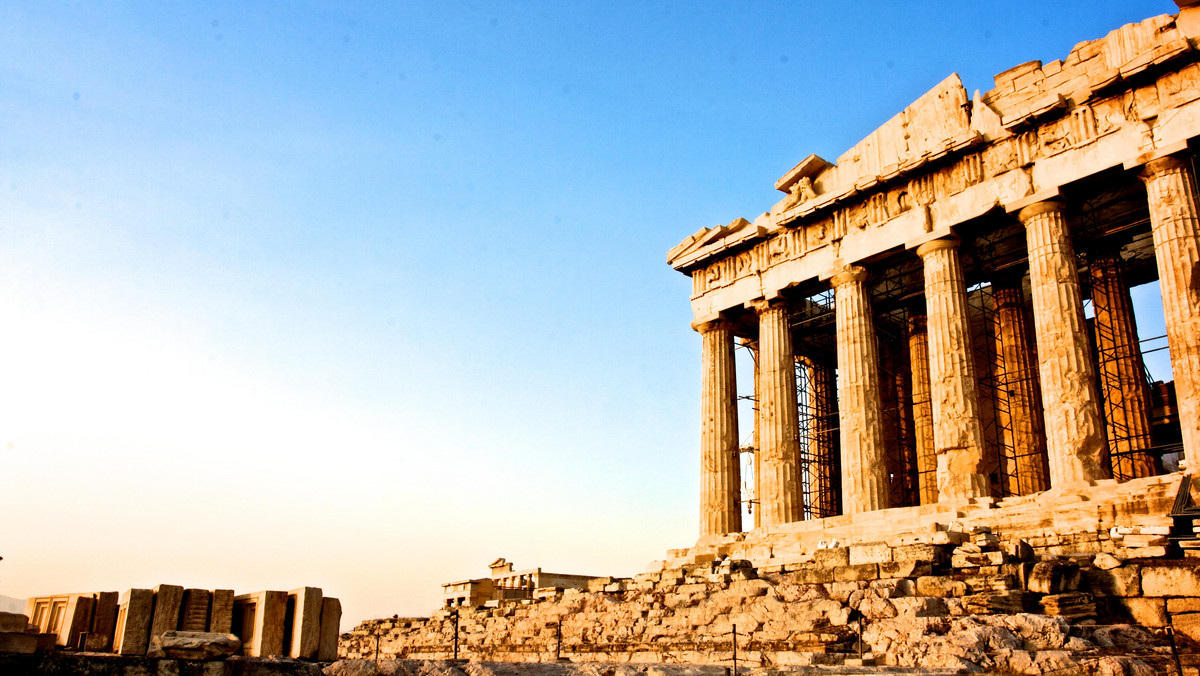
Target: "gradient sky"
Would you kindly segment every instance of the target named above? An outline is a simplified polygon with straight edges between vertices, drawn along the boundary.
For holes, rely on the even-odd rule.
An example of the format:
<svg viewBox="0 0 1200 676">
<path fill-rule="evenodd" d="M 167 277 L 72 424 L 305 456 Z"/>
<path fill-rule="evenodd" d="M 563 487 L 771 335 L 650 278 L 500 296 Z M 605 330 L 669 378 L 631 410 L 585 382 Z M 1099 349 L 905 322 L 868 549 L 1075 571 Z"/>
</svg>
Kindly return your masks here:
<svg viewBox="0 0 1200 676">
<path fill-rule="evenodd" d="M 953 71 L 970 90 L 991 88 L 991 75 L 1033 58 L 1051 61 L 1123 24 L 1177 10 L 1169 0 L 878 3 L 466 2 L 29 2 L 0 4 L 0 509 L 0 594 L 15 597 L 172 584 L 248 591 L 316 585 L 344 601 L 343 630 L 366 617 L 427 614 L 440 603 L 440 582 L 482 576 L 495 557 L 561 572 L 630 575 L 697 536 L 699 339 L 690 328 L 689 281 L 665 265 L 665 252 L 696 229 L 762 213 L 779 197 L 772 183 L 810 152 L 833 159 Z"/>
</svg>

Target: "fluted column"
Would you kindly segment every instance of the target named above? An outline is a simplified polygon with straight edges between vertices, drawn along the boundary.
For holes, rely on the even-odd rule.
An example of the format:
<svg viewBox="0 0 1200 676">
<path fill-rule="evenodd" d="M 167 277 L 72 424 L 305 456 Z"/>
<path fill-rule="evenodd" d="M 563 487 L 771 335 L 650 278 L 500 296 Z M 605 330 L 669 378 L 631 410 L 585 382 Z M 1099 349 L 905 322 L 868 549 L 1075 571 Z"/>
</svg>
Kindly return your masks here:
<svg viewBox="0 0 1200 676">
<path fill-rule="evenodd" d="M 1077 485 L 1105 478 L 1107 474 L 1101 463 L 1105 448 L 1093 368 L 1090 355 L 1075 256 L 1061 202 L 1047 200 L 1024 207 L 1017 215 L 1026 230 L 1034 318 L 1051 484 L 1055 488 Z"/>
<path fill-rule="evenodd" d="M 1153 476 L 1156 472 L 1154 458 L 1143 450 L 1153 446 L 1150 427 L 1151 405 L 1129 288 L 1124 278 L 1120 256 L 1114 251 L 1090 257 L 1089 265 L 1094 315 L 1093 327 L 1098 358 L 1097 366 L 1112 473 L 1119 480 Z"/>
<path fill-rule="evenodd" d="M 909 317 L 908 328 L 909 355 L 912 374 L 912 403 L 920 504 L 933 504 L 938 502 L 937 457 L 934 440 L 930 380 L 927 323 L 925 314 L 912 313 Z"/>
<path fill-rule="evenodd" d="M 1019 278 L 994 282 L 993 293 L 997 322 L 996 350 L 999 355 L 995 377 L 997 384 L 997 424 L 1002 436 L 1001 462 L 1006 495 L 1025 495 L 1046 490 L 1050 487 L 1046 457 L 1043 415 L 1040 400 L 1037 367 L 1029 337 L 1023 295 Z"/>
<path fill-rule="evenodd" d="M 1200 220 L 1195 191 L 1195 178 L 1188 162 L 1182 158 L 1171 156 L 1150 161 L 1141 175 L 1146 186 L 1164 312 L 1181 423 L 1181 428 L 1187 466 L 1193 472 L 1200 470 Z"/>
<path fill-rule="evenodd" d="M 801 520 L 803 516 L 802 490 L 799 462 L 797 395 L 795 377 L 795 359 L 786 305 L 780 302 L 760 302 L 756 306 L 759 322 L 759 349 L 757 390 L 761 428 L 758 432 L 760 477 L 757 482 L 759 489 L 760 527 Z"/>
<path fill-rule="evenodd" d="M 868 293 L 865 283 L 866 270 L 859 266 L 850 266 L 834 277 L 837 343 L 839 419 L 842 460 L 842 482 L 843 514 L 850 514 L 881 509 L 887 506 L 887 487 L 876 341 Z"/>
<path fill-rule="evenodd" d="M 702 337 L 702 371 L 701 490 L 700 535 L 717 535 L 741 530 L 740 487 L 740 473 L 733 329 L 729 322 L 717 319 L 697 327 Z"/>
<path fill-rule="evenodd" d="M 959 238 L 936 239 L 922 245 L 916 250 L 923 262 L 924 270 L 928 340 L 928 356 L 934 442 L 937 455 L 939 501 L 958 501 L 988 495 L 988 478 L 980 471 L 983 460 L 983 437 L 968 316 L 965 280 L 958 252 Z"/>
</svg>

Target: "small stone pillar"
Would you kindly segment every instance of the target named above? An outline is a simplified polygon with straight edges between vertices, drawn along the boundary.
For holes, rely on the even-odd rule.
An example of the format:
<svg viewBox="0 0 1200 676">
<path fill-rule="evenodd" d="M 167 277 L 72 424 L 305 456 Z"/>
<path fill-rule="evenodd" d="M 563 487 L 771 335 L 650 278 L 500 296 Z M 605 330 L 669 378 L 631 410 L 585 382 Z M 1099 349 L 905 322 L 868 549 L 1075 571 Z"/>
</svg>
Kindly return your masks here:
<svg viewBox="0 0 1200 676">
<path fill-rule="evenodd" d="M 757 391 L 761 428 L 757 434 L 759 445 L 757 467 L 762 471 L 757 483 L 759 490 L 759 526 L 767 526 L 798 521 L 803 518 L 802 488 L 799 463 L 798 426 L 798 409 L 794 353 L 787 305 L 779 301 L 765 302 L 755 304 L 759 322 L 759 342 Z"/>
<path fill-rule="evenodd" d="M 997 401 L 996 405 L 997 425 L 1001 431 L 1002 443 L 1001 459 L 1005 495 L 1025 495 L 1046 490 L 1050 487 L 1045 446 L 1045 438 L 1036 361 L 1030 339 L 1020 278 L 993 282 L 993 301 L 995 305 L 997 330 L 996 351 L 999 356 L 995 375 Z"/>
<path fill-rule="evenodd" d="M 866 269 L 860 266 L 849 266 L 831 279 L 834 287 L 837 342 L 839 419 L 842 460 L 842 485 L 843 515 L 882 509 L 887 506 L 887 488 L 876 340 L 866 283 Z"/>
<path fill-rule="evenodd" d="M 989 494 L 988 479 L 981 471 L 983 459 L 983 437 L 968 316 L 965 280 L 958 252 L 959 238 L 953 237 L 926 242 L 916 250 L 923 261 L 927 315 L 928 355 L 934 441 L 937 454 L 937 481 L 940 501 L 961 501 Z"/>
<path fill-rule="evenodd" d="M 1170 156 L 1149 161 L 1141 175 L 1146 186 L 1164 313 L 1175 383 L 1187 469 L 1194 472 L 1200 469 L 1200 211 L 1197 206 L 1195 177 L 1188 162 L 1180 157 Z"/>
<path fill-rule="evenodd" d="M 1120 480 L 1152 476 L 1156 473 L 1155 461 L 1150 454 L 1142 450 L 1153 446 L 1150 425 L 1151 405 L 1129 288 L 1125 281 L 1119 254 L 1111 251 L 1090 257 L 1089 263 L 1094 315 L 1093 327 L 1098 358 L 1097 367 L 1113 478 Z"/>
<path fill-rule="evenodd" d="M 1105 450 L 1092 362 L 1088 343 L 1075 255 L 1061 201 L 1046 200 L 1023 207 L 1017 215 L 1026 230 L 1034 318 L 1051 484 L 1053 488 L 1075 486 L 1106 478 L 1107 474 L 1101 463 Z"/>
<path fill-rule="evenodd" d="M 698 329 L 702 336 L 701 461 L 700 535 L 718 535 L 741 530 L 740 487 L 740 473 L 733 328 L 727 320 L 715 320 L 700 325 Z"/>
<path fill-rule="evenodd" d="M 934 504 L 938 502 L 937 467 L 937 454 L 934 441 L 926 314 L 912 313 L 908 319 L 909 356 L 912 374 L 912 403 L 920 504 Z"/>
</svg>

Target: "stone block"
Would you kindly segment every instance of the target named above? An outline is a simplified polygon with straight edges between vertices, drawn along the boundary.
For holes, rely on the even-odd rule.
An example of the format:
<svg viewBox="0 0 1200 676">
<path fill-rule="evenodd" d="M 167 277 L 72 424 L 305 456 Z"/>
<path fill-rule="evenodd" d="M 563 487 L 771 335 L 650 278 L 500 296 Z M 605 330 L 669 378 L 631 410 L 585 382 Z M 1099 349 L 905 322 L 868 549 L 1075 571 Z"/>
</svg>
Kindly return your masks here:
<svg viewBox="0 0 1200 676">
<path fill-rule="evenodd" d="M 1182 597 L 1178 598 L 1166 598 L 1166 607 L 1169 614 L 1174 615 L 1185 613 L 1200 613 L 1200 598 L 1190 597 Z"/>
<path fill-rule="evenodd" d="M 838 567 L 807 567 L 795 572 L 797 583 L 808 584 L 827 584 L 835 581 L 835 573 Z"/>
<path fill-rule="evenodd" d="M 866 564 L 838 567 L 834 572 L 834 581 L 867 581 L 874 580 L 879 578 L 879 568 L 878 564 L 870 563 Z"/>
<path fill-rule="evenodd" d="M 89 630 L 94 602 L 93 596 L 88 595 L 72 595 L 66 606 L 65 619 L 58 633 L 58 645 L 74 648 L 80 648 L 81 638 L 83 634 Z"/>
<path fill-rule="evenodd" d="M 1081 577 L 1080 570 L 1078 564 L 1068 561 L 1043 561 L 1035 564 L 1029 574 L 1025 585 L 1028 591 L 1045 594 L 1057 594 L 1078 589 Z"/>
<path fill-rule="evenodd" d="M 932 566 L 945 560 L 945 555 L 943 547 L 927 544 L 913 544 L 897 547 L 892 549 L 892 561 L 896 562 L 919 561 L 929 562 Z"/>
<path fill-rule="evenodd" d="M 288 593 L 280 591 L 263 591 L 254 593 L 238 595 L 234 598 L 235 613 L 234 632 L 242 641 L 242 651 L 246 656 L 255 657 L 280 656 L 284 654 L 285 619 L 287 615 Z"/>
<path fill-rule="evenodd" d="M 1122 567 L 1103 570 L 1097 569 L 1085 570 L 1083 574 L 1088 590 L 1093 594 L 1099 596 L 1119 596 L 1124 597 L 1141 595 L 1141 586 L 1138 566 L 1122 566 Z"/>
<path fill-rule="evenodd" d="M 915 591 L 918 596 L 934 597 L 943 598 L 964 596 L 968 591 L 967 585 L 963 581 L 953 579 L 948 576 L 921 576 L 915 580 Z"/>
<path fill-rule="evenodd" d="M 834 548 L 817 549 L 814 553 L 813 564 L 819 567 L 830 568 L 850 565 L 849 554 L 849 547 L 832 547 Z"/>
<path fill-rule="evenodd" d="M 144 655 L 148 649 L 151 626 L 153 617 L 154 595 L 153 591 L 146 589 L 130 589 L 120 598 L 118 617 L 114 633 L 114 651 L 121 655 Z"/>
<path fill-rule="evenodd" d="M 186 589 L 183 594 L 181 616 L 179 624 L 180 630 L 186 632 L 207 632 L 208 630 L 211 593 L 207 590 L 199 589 Z"/>
<path fill-rule="evenodd" d="M 22 630 L 21 632 L 14 632 L 6 631 L 0 632 L 0 653 L 17 654 L 33 654 L 38 651 L 39 643 L 39 634 L 34 634 L 26 633 Z"/>
<path fill-rule="evenodd" d="M 1141 586 L 1143 595 L 1151 597 L 1182 596 L 1200 596 L 1200 569 L 1192 568 L 1152 566 L 1143 566 L 1141 572 Z"/>
<path fill-rule="evenodd" d="M 211 660 L 224 658 L 236 654 L 241 646 L 241 642 L 236 635 L 202 632 L 175 631 L 171 630 L 153 638 L 148 653 L 150 657 L 190 660 Z"/>
<path fill-rule="evenodd" d="M 167 631 L 173 631 L 178 629 L 182 607 L 184 589 L 180 586 L 174 585 L 159 585 L 154 588 L 154 608 L 153 619 L 150 630 L 150 636 L 151 640 Z"/>
<path fill-rule="evenodd" d="M 1186 613 L 1178 615 L 1171 616 L 1171 625 L 1177 633 L 1185 635 L 1195 641 L 1200 641 L 1200 613 Z"/>
<path fill-rule="evenodd" d="M 913 578 L 930 575 L 932 571 L 932 566 L 929 561 L 917 560 L 906 560 L 904 561 L 896 561 L 879 564 L 879 573 L 881 578 Z"/>
<path fill-rule="evenodd" d="M 119 604 L 119 596 L 117 592 L 99 592 L 96 596 L 90 630 L 86 640 L 85 648 L 89 651 L 98 652 L 107 652 L 112 651 Z"/>
<path fill-rule="evenodd" d="M 341 613 L 342 615 L 340 600 L 332 597 L 322 598 L 321 623 L 317 660 L 324 662 L 338 660 L 338 647 Z"/>
<path fill-rule="evenodd" d="M 213 590 L 210 612 L 208 631 L 214 633 L 229 633 L 233 632 L 232 625 L 234 590 L 222 589 Z"/>
<path fill-rule="evenodd" d="M 892 561 L 892 549 L 885 542 L 875 542 L 849 546 L 848 564 L 852 566 L 867 564 L 878 564 Z"/>
<path fill-rule="evenodd" d="M 28 618 L 25 614 L 16 613 L 0 612 L 0 632 L 11 633 L 24 633 L 28 625 Z"/>
<path fill-rule="evenodd" d="M 951 566 L 954 568 L 968 568 L 988 566 L 1001 566 L 1005 561 L 1005 553 L 998 551 L 988 551 L 990 552 L 967 553 L 956 553 L 951 556 Z"/>
<path fill-rule="evenodd" d="M 322 603 L 323 594 L 320 588 L 305 587 L 290 591 L 289 599 L 293 607 L 293 620 L 289 653 L 291 657 L 303 659 L 313 659 L 319 650 Z"/>
<path fill-rule="evenodd" d="M 1120 597 L 1111 597 L 1109 606 L 1115 610 L 1124 611 L 1135 624 L 1153 628 L 1166 626 L 1167 620 L 1165 603 L 1164 599 L 1156 598 L 1132 597 L 1128 598 Z"/>
</svg>

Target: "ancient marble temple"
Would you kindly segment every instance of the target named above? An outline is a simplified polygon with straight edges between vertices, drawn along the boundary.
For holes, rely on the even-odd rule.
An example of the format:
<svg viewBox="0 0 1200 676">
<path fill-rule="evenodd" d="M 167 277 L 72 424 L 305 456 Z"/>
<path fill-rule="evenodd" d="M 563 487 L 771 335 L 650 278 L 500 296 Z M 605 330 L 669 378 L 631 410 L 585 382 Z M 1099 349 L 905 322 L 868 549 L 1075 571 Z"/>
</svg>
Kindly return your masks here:
<svg viewBox="0 0 1200 676">
<path fill-rule="evenodd" d="M 697 231 L 668 253 L 669 264 L 692 279 L 693 324 L 702 342 L 700 535 L 718 535 L 819 518 L 930 504 L 968 504 L 1053 490 L 1086 491 L 1089 486 L 1200 467 L 1200 218 L 1196 189 L 1196 149 L 1200 133 L 1200 10 L 1180 0 L 1180 15 L 1154 17 L 1077 46 L 1062 61 L 1025 63 L 994 76 L 994 89 L 970 96 L 956 74 L 945 79 L 833 162 L 811 154 L 775 183 L 785 196 L 763 215 Z M 1145 367 L 1136 314 L 1163 316 L 1166 337 L 1154 346 L 1169 351 L 1174 382 L 1152 382 Z M 1135 304 L 1130 289 L 1151 283 L 1161 290 L 1161 308 Z"/>
</svg>

